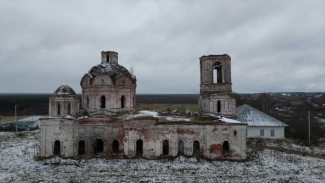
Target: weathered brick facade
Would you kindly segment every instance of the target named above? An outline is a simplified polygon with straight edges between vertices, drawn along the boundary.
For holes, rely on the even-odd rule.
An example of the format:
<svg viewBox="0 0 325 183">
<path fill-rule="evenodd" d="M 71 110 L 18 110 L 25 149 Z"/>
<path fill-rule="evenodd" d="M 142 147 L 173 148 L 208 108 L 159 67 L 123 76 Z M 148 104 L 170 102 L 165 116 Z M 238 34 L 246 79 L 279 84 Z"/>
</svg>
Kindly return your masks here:
<svg viewBox="0 0 325 183">
<path fill-rule="evenodd" d="M 66 157 L 78 157 L 82 158 L 98 156 L 102 157 L 131 158 L 139 156 L 152 159 L 181 156 L 199 156 L 214 160 L 226 159 L 235 160 L 246 160 L 246 125 L 239 123 L 228 123 L 219 119 L 214 119 L 207 121 L 166 121 L 151 117 L 139 118 L 131 114 L 134 113 L 136 78 L 123 67 L 118 64 L 118 57 L 116 52 L 102 52 L 102 63 L 92 68 L 83 77 L 80 84 L 82 88 L 82 105 L 79 114 L 73 115 L 73 118 L 63 118 L 65 112 L 60 111 L 61 115 L 56 115 L 55 109 L 50 103 L 50 115 L 57 118 L 45 118 L 41 120 L 41 157 L 49 157 L 55 155 L 60 155 Z M 210 73 L 205 73 L 214 63 L 215 57 L 207 57 L 201 57 L 201 80 L 200 111 L 209 113 L 219 109 L 214 109 L 214 102 L 221 101 L 222 105 L 228 103 L 228 108 L 222 109 L 221 115 L 233 116 L 233 106 L 235 102 L 231 96 L 226 93 L 231 92 L 230 63 L 230 56 L 217 57 L 218 61 L 225 65 L 223 74 L 224 84 L 211 84 Z M 61 100 L 60 96 L 54 94 L 49 101 Z M 126 113 L 130 113 L 127 118 L 121 116 Z M 74 110 L 79 110 L 77 103 Z M 81 117 L 85 115 L 89 117 Z"/>
<path fill-rule="evenodd" d="M 64 117 L 69 115 L 72 116 L 76 116 L 79 112 L 79 100 L 76 94 L 72 88 L 66 85 L 62 85 L 55 91 L 52 97 L 50 97 L 49 102 L 49 115 L 55 117 Z"/>
<path fill-rule="evenodd" d="M 104 113 L 110 115 L 120 112 L 134 112 L 135 103 L 135 99 L 136 79 L 127 69 L 122 66 L 118 64 L 118 53 L 109 51 L 104 53 L 104 50 L 101 54 L 102 63 L 96 66 L 92 67 L 88 73 L 84 75 L 80 83 L 82 90 L 82 112 L 86 112 L 90 116 L 94 114 L 100 113 Z"/>
<path fill-rule="evenodd" d="M 200 86 L 199 107 L 199 111 L 202 116 L 206 115 L 215 114 L 232 118 L 236 118 L 236 102 L 232 95 L 231 70 L 231 58 L 226 54 L 224 55 L 216 55 L 202 56 L 200 59 L 200 74 L 201 81 Z"/>
<path fill-rule="evenodd" d="M 41 136 L 47 138 L 41 138 L 41 155 L 45 157 L 52 156 L 56 139 L 61 142 L 61 155 L 67 157 L 77 157 L 79 152 L 79 141 L 85 141 L 85 152 L 84 156 L 89 157 L 94 157 L 95 153 L 96 139 L 101 139 L 103 142 L 103 152 L 99 154 L 104 157 L 110 157 L 131 158 L 137 156 L 137 141 L 140 140 L 143 142 L 142 153 L 140 156 L 150 159 L 154 159 L 168 157 L 174 157 L 179 155 L 179 141 L 182 141 L 184 145 L 184 150 L 183 154 L 186 156 L 193 156 L 195 152 L 194 141 L 198 141 L 199 156 L 215 160 L 225 159 L 240 160 L 246 159 L 246 125 L 233 125 L 224 123 L 216 125 L 214 124 L 184 124 L 180 123 L 170 124 L 157 124 L 155 120 L 139 120 L 111 121 L 107 119 L 93 118 L 92 119 L 74 120 L 63 119 L 59 120 L 50 119 L 42 121 L 41 132 Z M 168 155 L 163 155 L 163 141 L 168 140 Z M 118 149 L 118 153 L 113 153 L 113 141 L 117 141 L 119 145 Z M 223 146 L 226 141 L 229 143 L 229 150 L 224 152 Z"/>
</svg>

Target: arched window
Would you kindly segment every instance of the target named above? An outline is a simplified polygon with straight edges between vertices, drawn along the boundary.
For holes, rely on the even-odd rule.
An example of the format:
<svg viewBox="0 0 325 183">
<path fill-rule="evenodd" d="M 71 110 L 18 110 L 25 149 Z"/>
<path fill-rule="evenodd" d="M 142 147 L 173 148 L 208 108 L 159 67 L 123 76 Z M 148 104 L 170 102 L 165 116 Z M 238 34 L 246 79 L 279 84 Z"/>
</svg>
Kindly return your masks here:
<svg viewBox="0 0 325 183">
<path fill-rule="evenodd" d="M 217 101 L 217 112 L 220 113 L 221 111 L 221 102 L 219 101 Z"/>
<path fill-rule="evenodd" d="M 143 153 L 143 141 L 139 139 L 139 140 L 136 141 L 136 155 L 142 155 Z"/>
<path fill-rule="evenodd" d="M 181 140 L 179 140 L 178 143 L 178 155 L 184 155 L 184 142 Z"/>
<path fill-rule="evenodd" d="M 61 144 L 59 140 L 56 140 L 54 144 L 53 155 L 60 155 L 61 153 Z"/>
<path fill-rule="evenodd" d="M 228 141 L 224 141 L 223 144 L 223 155 L 228 155 L 229 153 L 229 142 Z"/>
<path fill-rule="evenodd" d="M 95 141 L 94 150 L 94 154 L 98 154 L 103 153 L 104 148 L 103 150 L 103 144 L 104 146 L 103 140 L 99 139 L 96 139 Z"/>
<path fill-rule="evenodd" d="M 87 95 L 86 100 L 86 108 L 89 108 L 89 97 Z"/>
<path fill-rule="evenodd" d="M 213 67 L 213 83 L 223 83 L 223 79 L 222 68 L 222 64 L 218 62 L 214 64 Z"/>
<path fill-rule="evenodd" d="M 119 142 L 116 140 L 114 140 L 112 144 L 112 150 L 113 154 L 119 154 Z"/>
<path fill-rule="evenodd" d="M 168 140 L 164 140 L 162 146 L 163 144 L 163 155 L 168 155 L 169 153 L 169 141 Z"/>
<path fill-rule="evenodd" d="M 121 108 L 124 108 L 125 106 L 125 96 L 122 96 L 121 99 Z"/>
<path fill-rule="evenodd" d="M 199 141 L 195 140 L 193 143 L 193 156 L 199 156 L 200 154 L 200 145 Z"/>
<path fill-rule="evenodd" d="M 60 115 L 61 113 L 61 104 L 59 102 L 57 105 L 57 114 Z"/>
<path fill-rule="evenodd" d="M 68 106 L 68 115 L 72 114 L 71 113 L 71 103 L 69 103 Z"/>
<path fill-rule="evenodd" d="M 85 155 L 85 141 L 81 140 L 80 140 L 78 144 L 78 155 Z"/>
<path fill-rule="evenodd" d="M 106 106 L 106 100 L 105 96 L 101 96 L 100 101 L 100 108 L 105 108 Z"/>
</svg>

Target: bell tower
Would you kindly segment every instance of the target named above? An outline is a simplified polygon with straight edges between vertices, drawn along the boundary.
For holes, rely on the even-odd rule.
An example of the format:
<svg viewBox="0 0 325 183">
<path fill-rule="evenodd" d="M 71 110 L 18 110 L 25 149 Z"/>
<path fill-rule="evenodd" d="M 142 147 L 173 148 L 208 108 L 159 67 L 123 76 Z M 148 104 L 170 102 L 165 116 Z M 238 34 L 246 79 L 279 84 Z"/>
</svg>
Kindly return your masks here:
<svg viewBox="0 0 325 183">
<path fill-rule="evenodd" d="M 222 55 L 214 55 L 204 56 L 200 57 L 200 86 L 199 107 L 199 111 L 202 116 L 212 114 L 219 115 L 232 118 L 235 118 L 236 110 L 236 102 L 232 94 L 231 71 L 231 59 L 229 55 L 226 54 Z"/>
<path fill-rule="evenodd" d="M 118 64 L 118 53 L 113 51 L 102 51 L 101 54 L 101 63 L 103 64 L 107 63 L 105 64 Z"/>
</svg>

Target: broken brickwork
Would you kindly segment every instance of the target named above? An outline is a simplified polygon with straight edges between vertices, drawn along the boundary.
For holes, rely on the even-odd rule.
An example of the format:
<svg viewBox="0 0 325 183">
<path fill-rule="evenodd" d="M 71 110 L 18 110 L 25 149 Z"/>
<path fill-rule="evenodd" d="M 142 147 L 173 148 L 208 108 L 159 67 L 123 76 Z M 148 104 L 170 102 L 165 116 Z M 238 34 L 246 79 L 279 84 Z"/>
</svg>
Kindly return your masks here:
<svg viewBox="0 0 325 183">
<path fill-rule="evenodd" d="M 200 86 L 199 107 L 199 111 L 201 115 L 209 115 L 214 114 L 234 118 L 236 117 L 236 102 L 232 94 L 231 71 L 231 58 L 226 54 L 222 55 L 216 55 L 202 56 L 200 59 Z"/>
<path fill-rule="evenodd" d="M 77 157 L 81 158 L 98 157 L 127 158 L 142 157 L 150 159 L 167 158 L 179 156 L 196 156 L 214 160 L 228 159 L 233 160 L 246 160 L 246 125 L 242 124 L 230 119 L 222 121 L 222 117 L 208 121 L 171 121 L 159 122 L 158 118 L 149 117 L 138 120 L 134 114 L 135 108 L 136 77 L 122 66 L 118 64 L 118 53 L 110 51 L 101 53 L 101 64 L 94 66 L 82 78 L 80 84 L 82 91 L 81 106 L 73 90 L 69 86 L 60 87 L 50 99 L 50 116 L 41 120 L 41 134 L 40 143 L 41 157 L 50 157 L 56 155 L 67 157 Z M 216 114 L 223 116 L 233 117 L 235 112 L 235 99 L 231 97 L 230 57 L 226 55 L 204 56 L 200 58 L 201 70 L 201 80 L 199 104 L 201 115 Z M 60 108 L 56 104 L 60 102 Z"/>
</svg>

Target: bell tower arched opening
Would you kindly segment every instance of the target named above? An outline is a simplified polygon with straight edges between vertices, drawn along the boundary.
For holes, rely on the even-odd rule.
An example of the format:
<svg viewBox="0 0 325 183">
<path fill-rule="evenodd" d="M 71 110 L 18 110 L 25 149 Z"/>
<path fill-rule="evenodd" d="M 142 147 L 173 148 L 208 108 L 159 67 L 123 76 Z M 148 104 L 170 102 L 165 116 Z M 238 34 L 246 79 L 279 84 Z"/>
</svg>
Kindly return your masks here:
<svg viewBox="0 0 325 183">
<path fill-rule="evenodd" d="M 213 66 L 213 83 L 223 83 L 223 77 L 222 68 L 222 64 L 218 62 L 216 62 Z"/>
</svg>

